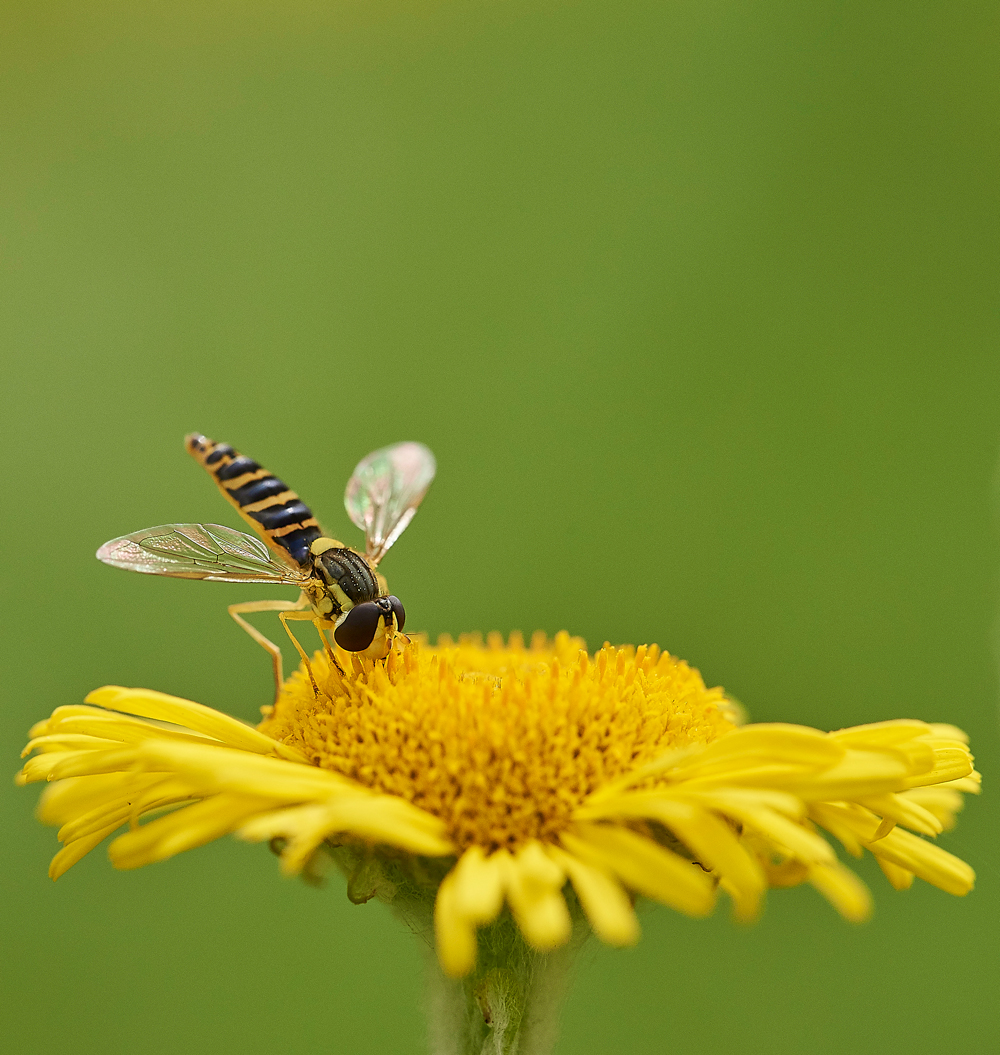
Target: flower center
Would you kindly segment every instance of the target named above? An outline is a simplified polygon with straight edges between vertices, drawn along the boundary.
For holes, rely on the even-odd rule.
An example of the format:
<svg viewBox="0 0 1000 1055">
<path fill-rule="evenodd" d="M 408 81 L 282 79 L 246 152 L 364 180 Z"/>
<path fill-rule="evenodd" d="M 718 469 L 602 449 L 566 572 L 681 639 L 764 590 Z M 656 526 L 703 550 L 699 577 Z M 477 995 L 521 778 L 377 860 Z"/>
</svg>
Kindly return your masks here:
<svg viewBox="0 0 1000 1055">
<path fill-rule="evenodd" d="M 315 698 L 308 679 L 300 669 L 288 679 L 273 712 L 260 724 L 261 731 L 304 752 L 314 765 L 341 773 L 373 789 L 405 799 L 444 820 L 457 847 L 516 848 L 529 839 L 551 840 L 567 827 L 573 810 L 596 788 L 674 748 L 710 742 L 733 728 L 732 710 L 721 689 L 706 689 L 698 671 L 654 647 L 605 648 L 589 658 L 582 640 L 561 632 L 552 642 L 537 633 L 527 648 L 518 633 L 506 644 L 494 633 L 484 645 L 479 637 L 442 638 L 434 649 L 415 639 L 383 666 L 340 654 L 347 676 L 341 677 L 318 652 L 311 663 L 323 696 Z"/>
</svg>

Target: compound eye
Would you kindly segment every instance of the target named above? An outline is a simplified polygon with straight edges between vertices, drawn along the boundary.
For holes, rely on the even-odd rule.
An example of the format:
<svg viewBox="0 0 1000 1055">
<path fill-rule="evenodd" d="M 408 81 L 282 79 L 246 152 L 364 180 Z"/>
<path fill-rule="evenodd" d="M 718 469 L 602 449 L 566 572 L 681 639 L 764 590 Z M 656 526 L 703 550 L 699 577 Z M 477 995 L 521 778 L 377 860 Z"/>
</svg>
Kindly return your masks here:
<svg viewBox="0 0 1000 1055">
<path fill-rule="evenodd" d="M 334 632 L 334 637 L 338 645 L 346 651 L 353 652 L 362 652 L 371 645 L 383 613 L 375 602 L 365 602 L 352 608 Z"/>
<path fill-rule="evenodd" d="M 398 630 L 402 630 L 405 622 L 405 611 L 403 606 L 396 596 L 390 595 L 388 599 L 390 603 L 395 616 Z"/>
</svg>

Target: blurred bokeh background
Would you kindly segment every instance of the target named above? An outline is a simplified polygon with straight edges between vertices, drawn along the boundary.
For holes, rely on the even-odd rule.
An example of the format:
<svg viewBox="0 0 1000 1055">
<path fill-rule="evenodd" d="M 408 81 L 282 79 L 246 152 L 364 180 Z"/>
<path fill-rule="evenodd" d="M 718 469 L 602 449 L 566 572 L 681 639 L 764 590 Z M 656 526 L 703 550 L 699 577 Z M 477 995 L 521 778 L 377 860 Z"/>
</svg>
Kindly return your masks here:
<svg viewBox="0 0 1000 1055">
<path fill-rule="evenodd" d="M 12 773 L 29 723 L 105 682 L 156 687 L 253 719 L 271 691 L 268 659 L 224 614 L 248 588 L 130 576 L 97 564 L 92 552 L 110 536 L 173 520 L 238 522 L 181 446 L 192 428 L 235 444 L 288 480 L 335 533 L 353 539 L 340 499 L 354 462 L 388 440 L 420 438 L 437 452 L 440 474 L 420 515 L 383 566 L 415 629 L 571 629 L 591 643 L 657 640 L 745 702 L 754 718 L 835 727 L 901 715 L 955 722 L 969 730 L 989 788 L 942 843 L 978 868 L 979 889 L 962 901 L 921 884 L 897 895 L 867 861 L 858 868 L 876 890 L 876 918 L 855 929 L 807 889 L 776 893 L 754 929 L 646 910 L 643 943 L 628 952 L 589 948 L 567 1005 L 559 1053 L 993 1053 L 998 1025 L 997 681 L 993 648 L 998 597 L 995 479 L 999 433 L 996 4 L 674 0 L 36 0 L 5 4 L 0 52 L 0 187 L 4 601 L 4 756 Z M 36 789 L 0 795 L 4 833 L 0 1031 L 19 1055 L 244 1055 L 423 1051 L 419 949 L 379 905 L 350 906 L 337 882 L 320 893 L 281 879 L 267 851 L 228 840 L 134 874 L 115 873 L 99 849 L 54 886 L 44 875 L 56 838 L 31 818 Z"/>
</svg>

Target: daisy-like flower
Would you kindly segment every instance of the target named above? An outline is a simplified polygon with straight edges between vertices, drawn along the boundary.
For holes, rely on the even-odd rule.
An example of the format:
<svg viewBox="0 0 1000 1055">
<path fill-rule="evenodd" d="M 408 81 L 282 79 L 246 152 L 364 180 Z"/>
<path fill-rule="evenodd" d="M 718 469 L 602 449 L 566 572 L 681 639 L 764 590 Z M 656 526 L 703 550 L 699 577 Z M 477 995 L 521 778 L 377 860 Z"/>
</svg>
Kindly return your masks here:
<svg viewBox="0 0 1000 1055">
<path fill-rule="evenodd" d="M 960 729 L 905 719 L 827 732 L 790 724 L 740 724 L 738 708 L 719 688 L 707 690 L 698 671 L 654 646 L 605 648 L 590 657 L 581 640 L 561 632 L 553 642 L 538 634 L 527 647 L 520 635 L 406 643 L 381 663 L 338 652 L 342 674 L 321 651 L 311 661 L 319 696 L 303 670 L 293 674 L 257 729 L 202 705 L 148 690 L 106 687 L 93 692 L 82 706 L 63 706 L 33 728 L 19 782 L 50 781 L 38 808 L 41 820 L 58 826 L 63 847 L 50 864 L 54 879 L 123 825 L 108 849 L 114 865 L 125 870 L 160 861 L 231 832 L 251 841 L 269 841 L 286 873 L 318 878 L 327 860 L 344 870 L 351 900 L 384 899 L 434 945 L 443 975 L 432 1003 L 432 1043 L 438 1052 L 523 1051 L 544 1051 L 554 1035 L 549 1013 L 561 949 L 572 949 L 590 929 L 609 945 L 628 946 L 640 937 L 634 902 L 641 895 L 691 916 L 707 916 L 722 893 L 740 921 L 757 917 L 767 889 L 809 882 L 848 920 L 863 921 L 871 909 L 869 890 L 838 859 L 826 831 L 856 857 L 870 850 L 894 888 L 906 888 L 915 876 L 958 896 L 972 890 L 973 869 L 930 840 L 952 825 L 964 792 L 978 792 L 979 779 Z"/>
</svg>

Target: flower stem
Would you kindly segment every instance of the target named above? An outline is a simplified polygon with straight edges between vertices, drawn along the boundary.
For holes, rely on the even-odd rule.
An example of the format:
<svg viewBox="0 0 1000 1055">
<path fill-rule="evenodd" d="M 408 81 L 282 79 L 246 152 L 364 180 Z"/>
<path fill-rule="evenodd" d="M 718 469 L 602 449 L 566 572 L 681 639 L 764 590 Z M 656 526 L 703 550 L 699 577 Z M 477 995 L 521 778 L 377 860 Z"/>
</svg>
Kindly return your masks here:
<svg viewBox="0 0 1000 1055">
<path fill-rule="evenodd" d="M 432 1055 L 550 1055 L 557 1039 L 559 1011 L 575 955 L 591 931 L 571 890 L 566 892 L 573 928 L 570 940 L 559 949 L 544 954 L 529 947 L 508 910 L 477 932 L 478 958 L 474 971 L 461 981 L 448 978 L 440 969 L 435 950 L 433 918 L 435 895 L 448 866 L 403 854 L 393 859 L 353 845 L 327 846 L 327 852 L 348 880 L 348 898 L 358 904 L 375 897 L 389 906 L 423 944 L 427 954 L 429 1048 Z"/>
<path fill-rule="evenodd" d="M 575 954 L 586 935 L 586 929 L 579 925 L 569 944 L 551 953 L 539 953 L 528 947 L 511 917 L 507 913 L 479 932 L 479 960 L 473 973 L 459 982 L 444 977 L 433 954 L 428 962 L 430 1049 L 433 1055 L 549 1055 L 557 1038 L 559 1009 Z"/>
</svg>

